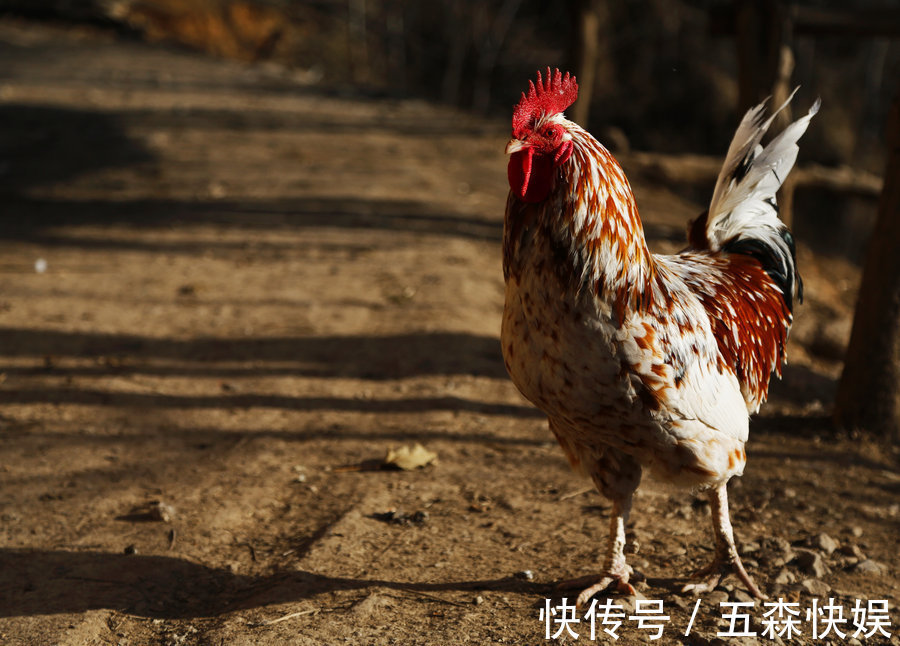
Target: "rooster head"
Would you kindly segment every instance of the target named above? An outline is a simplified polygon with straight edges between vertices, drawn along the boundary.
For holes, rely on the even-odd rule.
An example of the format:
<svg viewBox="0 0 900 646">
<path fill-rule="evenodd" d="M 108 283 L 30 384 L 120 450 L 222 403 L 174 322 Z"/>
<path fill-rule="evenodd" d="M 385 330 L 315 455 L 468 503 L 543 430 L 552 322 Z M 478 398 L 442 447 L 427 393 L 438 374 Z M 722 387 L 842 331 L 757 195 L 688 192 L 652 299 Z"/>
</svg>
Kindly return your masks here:
<svg viewBox="0 0 900 646">
<path fill-rule="evenodd" d="M 552 74 L 548 67 L 545 79 L 537 72 L 537 83 L 529 82 L 529 91 L 523 94 L 513 113 L 512 124 L 512 137 L 505 150 L 510 157 L 508 168 L 508 177 L 511 189 L 517 198 L 526 202 L 539 202 L 545 200 L 550 191 L 555 168 L 567 161 L 573 151 L 571 137 L 562 118 L 562 112 L 576 100 L 578 87 L 575 78 L 568 73 L 562 74 L 557 68 Z"/>
</svg>

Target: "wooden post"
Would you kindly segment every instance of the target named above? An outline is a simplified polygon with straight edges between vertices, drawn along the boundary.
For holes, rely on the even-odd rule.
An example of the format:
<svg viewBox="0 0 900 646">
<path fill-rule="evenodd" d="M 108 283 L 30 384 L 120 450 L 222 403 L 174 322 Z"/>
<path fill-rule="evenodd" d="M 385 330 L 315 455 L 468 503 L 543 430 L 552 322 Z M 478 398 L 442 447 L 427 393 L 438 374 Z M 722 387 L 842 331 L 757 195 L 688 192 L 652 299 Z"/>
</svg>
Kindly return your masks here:
<svg viewBox="0 0 900 646">
<path fill-rule="evenodd" d="M 844 428 L 863 428 L 900 441 L 900 252 L 900 125 L 900 90 L 897 91 L 889 113 L 886 137 L 888 156 L 878 214 L 862 276 L 851 336 L 836 399 L 835 420 Z"/>
<path fill-rule="evenodd" d="M 780 53 L 777 72 L 772 90 L 772 109 L 776 108 L 785 102 L 793 89 L 791 79 L 795 63 L 792 49 L 786 44 L 781 44 Z M 791 173 L 784 181 L 779 192 L 777 200 L 779 207 L 779 218 L 790 228 L 793 224 L 793 201 L 796 184 L 796 174 Z M 776 118 L 774 131 L 779 132 L 789 125 L 792 120 L 792 107 L 788 104 Z"/>
<path fill-rule="evenodd" d="M 783 11 L 778 0 L 735 0 L 735 25 L 738 68 L 739 96 L 739 109 L 741 113 L 754 106 L 770 95 L 777 75 L 782 43 Z"/>
<path fill-rule="evenodd" d="M 739 78 L 739 111 L 742 113 L 770 96 L 773 108 L 781 105 L 787 98 L 792 90 L 791 76 L 794 68 L 794 58 L 791 46 L 793 28 L 789 9 L 779 0 L 735 0 L 735 25 Z M 792 223 L 794 179 L 789 175 L 778 195 L 781 219 L 790 227 Z M 779 131 L 791 122 L 791 112 L 789 106 L 777 117 L 774 130 Z"/>
<path fill-rule="evenodd" d="M 600 10 L 598 0 L 578 0 L 572 4 L 576 33 L 574 57 L 575 72 L 579 86 L 579 99 L 571 108 L 571 119 L 583 127 L 588 129 L 588 122 L 597 69 L 599 50 Z"/>
<path fill-rule="evenodd" d="M 473 88 L 473 99 L 472 104 L 473 110 L 482 113 L 486 113 L 490 104 L 491 78 L 499 57 L 502 45 L 511 27 L 522 0 L 503 0 L 487 26 L 485 36 L 476 44 L 478 45 Z"/>
<path fill-rule="evenodd" d="M 570 118 L 583 127 L 587 128 L 594 94 L 598 91 L 602 93 L 605 88 L 615 87 L 616 81 L 615 67 L 611 51 L 611 39 L 609 31 L 613 22 L 611 0 L 569 0 L 569 10 L 573 23 L 573 28 L 570 49 L 567 55 L 567 62 L 577 78 L 579 87 L 579 98 L 569 111 Z"/>
</svg>

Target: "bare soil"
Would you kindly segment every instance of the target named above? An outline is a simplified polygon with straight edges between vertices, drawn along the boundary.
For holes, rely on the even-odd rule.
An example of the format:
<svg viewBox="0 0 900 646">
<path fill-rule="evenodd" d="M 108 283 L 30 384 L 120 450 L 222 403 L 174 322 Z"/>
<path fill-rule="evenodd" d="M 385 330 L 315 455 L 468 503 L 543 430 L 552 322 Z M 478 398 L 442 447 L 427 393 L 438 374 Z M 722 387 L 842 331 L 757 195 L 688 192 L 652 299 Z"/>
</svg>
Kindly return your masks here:
<svg viewBox="0 0 900 646">
<path fill-rule="evenodd" d="M 485 121 L 423 103 L 328 93 L 279 68 L 250 67 L 118 40 L 102 34 L 0 22 L 0 193 L 0 644 L 537 644 L 546 642 L 540 609 L 563 603 L 554 581 L 595 571 L 606 536 L 606 501 L 569 470 L 540 415 L 521 398 L 504 373 L 498 341 L 503 292 L 499 246 L 505 190 L 505 120 Z M 816 254 L 801 240 L 800 260 L 808 293 L 790 344 L 791 364 L 753 428 L 746 474 L 732 483 L 732 516 L 749 571 L 772 598 L 843 605 L 848 619 L 856 600 L 888 600 L 892 634 L 900 626 L 897 549 L 900 479 L 897 449 L 866 437 L 833 434 L 828 411 L 849 327 L 858 269 L 842 257 Z M 733 580 L 706 597 L 686 638 L 695 599 L 678 591 L 686 576 L 711 558 L 708 507 L 697 496 L 648 481 L 640 488 L 631 525 L 641 596 L 662 601 L 669 620 L 659 643 L 754 643 L 754 638 L 725 638 L 720 603 L 746 599 Z M 686 221 L 703 208 L 683 191 L 631 176 L 654 249 L 677 250 Z M 437 462 L 413 472 L 378 468 L 388 450 L 418 442 L 438 454 Z M 648 633 L 626 618 L 617 644 L 646 643 Z M 822 557 L 815 567 L 793 559 L 805 545 Z M 790 644 L 817 643 L 804 620 Z M 756 603 L 753 625 L 764 643 L 763 605 Z M 617 597 L 630 615 L 636 600 Z M 586 624 L 572 626 L 587 643 Z M 864 643 L 889 643 L 879 634 Z"/>
</svg>

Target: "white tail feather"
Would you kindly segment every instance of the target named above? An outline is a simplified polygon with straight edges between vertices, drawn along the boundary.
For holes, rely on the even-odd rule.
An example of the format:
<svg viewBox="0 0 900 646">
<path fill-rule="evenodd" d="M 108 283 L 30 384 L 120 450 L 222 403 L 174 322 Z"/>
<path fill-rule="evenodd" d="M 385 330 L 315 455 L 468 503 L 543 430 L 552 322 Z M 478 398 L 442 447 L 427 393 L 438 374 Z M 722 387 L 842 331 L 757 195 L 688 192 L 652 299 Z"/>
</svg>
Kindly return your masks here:
<svg viewBox="0 0 900 646">
<path fill-rule="evenodd" d="M 774 233 L 784 227 L 778 218 L 774 195 L 794 165 L 799 150 L 797 142 L 806 130 L 811 119 L 818 111 L 820 104 L 818 99 L 806 115 L 788 126 L 764 148 L 759 143 L 777 115 L 793 99 L 796 89 L 783 105 L 764 121 L 765 102 L 749 110 L 742 120 L 730 145 L 725 162 L 717 180 L 708 213 L 706 232 L 710 250 L 717 251 L 725 244 L 751 231 L 770 228 Z"/>
<path fill-rule="evenodd" d="M 748 254 L 758 259 L 765 270 L 782 291 L 788 309 L 792 310 L 794 292 L 802 299 L 802 283 L 796 270 L 794 242 L 789 230 L 779 219 L 775 196 L 796 161 L 799 149 L 797 143 L 821 105 L 818 99 L 806 115 L 789 125 L 763 148 L 760 142 L 776 116 L 791 100 L 796 91 L 765 121 L 765 103 L 748 111 L 742 120 L 730 145 L 726 159 L 717 181 L 706 219 L 706 242 L 710 251 Z"/>
</svg>

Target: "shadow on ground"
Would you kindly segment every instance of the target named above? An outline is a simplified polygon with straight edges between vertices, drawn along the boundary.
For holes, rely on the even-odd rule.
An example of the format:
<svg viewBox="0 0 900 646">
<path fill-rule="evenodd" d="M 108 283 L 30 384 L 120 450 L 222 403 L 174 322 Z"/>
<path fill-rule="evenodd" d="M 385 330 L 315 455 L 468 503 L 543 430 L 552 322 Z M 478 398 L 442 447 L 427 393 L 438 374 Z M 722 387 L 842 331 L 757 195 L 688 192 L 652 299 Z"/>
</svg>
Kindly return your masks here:
<svg viewBox="0 0 900 646">
<path fill-rule="evenodd" d="M 105 168 L 149 163 L 154 157 L 142 144 L 127 135 L 114 114 L 42 105 L 7 103 L 0 105 L 0 145 L 2 169 L 0 173 L 0 195 L 18 195 L 35 186 L 48 186 Z M 5 225 L 10 225 L 13 218 L 5 214 Z"/>
<path fill-rule="evenodd" d="M 514 577 L 486 580 L 465 580 L 428 583 L 335 577 L 299 570 L 258 577 L 235 574 L 225 569 L 212 568 L 177 557 L 129 555 L 109 553 L 0 549 L 0 616 L 6 617 L 77 613 L 95 609 L 111 609 L 151 618 L 187 618 L 204 617 L 280 603 L 298 601 L 320 594 L 343 590 L 364 590 L 376 587 L 422 593 L 461 590 L 496 590 L 537 594 L 548 592 L 549 586 L 530 582 Z"/>
<path fill-rule="evenodd" d="M 95 376 L 138 374 L 163 376 L 233 377 L 255 375 L 286 375 L 316 378 L 348 378 L 378 380 L 402 379 L 418 376 L 462 374 L 506 379 L 498 337 L 452 332 L 428 332 L 387 335 L 240 338 L 163 338 L 123 334 L 106 334 L 0 327 L 0 363 L 3 357 L 45 357 L 44 367 L 0 366 L 0 370 L 8 375 L 52 375 L 56 361 L 68 359 L 95 359 L 95 365 L 60 368 L 57 374 Z M 240 362 L 254 363 L 247 366 L 233 366 Z M 159 361 L 184 362 L 172 365 Z"/>
</svg>

